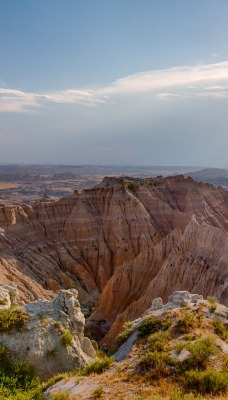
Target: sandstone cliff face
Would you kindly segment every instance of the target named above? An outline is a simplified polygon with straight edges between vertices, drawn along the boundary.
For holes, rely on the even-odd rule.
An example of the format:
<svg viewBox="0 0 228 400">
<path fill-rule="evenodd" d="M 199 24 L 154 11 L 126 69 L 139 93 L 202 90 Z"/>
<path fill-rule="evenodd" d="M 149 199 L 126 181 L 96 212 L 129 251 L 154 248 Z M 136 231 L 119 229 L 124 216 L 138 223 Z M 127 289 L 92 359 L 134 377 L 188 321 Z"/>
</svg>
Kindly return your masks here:
<svg viewBox="0 0 228 400">
<path fill-rule="evenodd" d="M 52 202 L 43 200 L 30 206 L 0 207 L 0 252 L 1 282 L 6 283 L 12 278 L 17 284 L 22 298 L 27 302 L 40 297 L 53 296 L 52 292 L 64 288 L 77 288 L 81 305 L 88 307 L 96 306 L 88 322 L 88 327 L 99 336 L 105 335 L 114 322 L 112 329 L 103 341 L 109 343 L 114 334 L 118 332 L 125 320 L 135 318 L 147 308 L 152 298 L 159 296 L 165 299 L 175 290 L 185 289 L 206 295 L 213 294 L 226 304 L 228 300 L 227 287 L 227 266 L 228 252 L 227 243 L 228 221 L 228 192 L 220 188 L 216 189 L 211 185 L 197 183 L 190 178 L 186 179 L 182 175 L 177 177 L 145 179 L 106 178 L 98 187 Z"/>
<path fill-rule="evenodd" d="M 68 371 L 79 369 L 96 357 L 95 351 L 89 339 L 84 336 L 84 331 L 85 319 L 81 311 L 79 303 L 77 299 L 77 291 L 74 289 L 69 290 L 62 290 L 54 297 L 52 301 L 42 300 L 38 300 L 20 308 L 29 317 L 25 324 L 19 331 L 10 329 L 7 333 L 0 330 L 0 343 L 6 347 L 14 360 L 26 361 L 32 364 L 37 374 L 41 377 L 45 379 L 59 372 Z M 12 305 L 17 306 L 18 296 L 16 287 L 12 285 L 0 286 L 0 295 L 3 305 L 0 305 L 0 309 L 9 309 Z M 71 332 L 71 341 L 67 344 L 63 342 L 62 335 L 67 332 Z"/>
</svg>

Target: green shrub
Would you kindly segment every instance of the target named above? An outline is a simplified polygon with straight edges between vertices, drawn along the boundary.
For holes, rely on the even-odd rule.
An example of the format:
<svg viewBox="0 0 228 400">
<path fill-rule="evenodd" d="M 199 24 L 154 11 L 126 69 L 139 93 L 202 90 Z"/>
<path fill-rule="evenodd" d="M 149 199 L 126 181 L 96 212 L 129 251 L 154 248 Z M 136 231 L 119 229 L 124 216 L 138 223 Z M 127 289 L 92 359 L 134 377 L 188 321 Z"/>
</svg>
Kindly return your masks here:
<svg viewBox="0 0 228 400">
<path fill-rule="evenodd" d="M 188 346 L 188 350 L 189 350 L 192 356 L 192 358 L 188 360 L 191 366 L 195 368 L 204 369 L 209 358 L 213 353 L 215 351 L 215 347 L 214 340 L 210 337 L 205 337 L 207 338 L 200 339 L 193 343 Z"/>
<path fill-rule="evenodd" d="M 214 313 L 217 307 L 215 304 L 211 304 L 210 306 L 210 310 L 213 314 Z"/>
<path fill-rule="evenodd" d="M 160 331 L 154 333 L 149 336 L 148 339 L 150 343 L 150 351 L 163 351 L 168 340 L 170 336 L 170 333 L 166 331 L 166 332 L 160 330 Z"/>
<path fill-rule="evenodd" d="M 70 331 L 66 331 L 68 332 L 64 332 L 61 336 L 61 339 L 62 343 L 64 346 L 68 346 L 72 344 L 73 338 L 73 336 Z"/>
<path fill-rule="evenodd" d="M 187 333 L 194 327 L 195 323 L 195 319 L 194 314 L 190 313 L 184 313 L 179 319 L 177 322 L 176 326 L 176 330 L 180 333 Z"/>
<path fill-rule="evenodd" d="M 138 367 L 140 368 L 141 372 L 149 372 L 151 380 L 152 379 L 158 379 L 167 377 L 171 375 L 171 369 L 170 367 L 172 363 L 171 357 L 167 354 L 163 352 L 157 352 L 159 351 L 152 352 L 149 350 L 144 353 L 139 362 Z"/>
<path fill-rule="evenodd" d="M 221 320 L 221 319 L 218 318 L 214 320 L 213 323 L 215 333 L 222 339 L 226 341 L 228 340 L 228 331 L 223 324 Z"/>
<path fill-rule="evenodd" d="M 19 362 L 11 362 L 10 369 L 7 366 L 7 371 L 0 370 L 0 394 L 2 394 L 4 399 L 24 399 L 28 400 L 37 399 L 41 399 L 41 390 L 39 378 L 36 377 L 34 373 L 33 367 L 29 364 L 25 362 Z M 1 395 L 0 399 L 1 400 Z"/>
<path fill-rule="evenodd" d="M 132 333 L 133 332 L 131 328 L 127 328 L 124 330 L 119 334 L 118 335 L 116 341 L 117 345 L 120 346 L 129 338 Z"/>
<path fill-rule="evenodd" d="M 216 301 L 215 297 L 211 296 L 208 296 L 207 299 L 210 304 L 214 304 Z"/>
<path fill-rule="evenodd" d="M 162 320 L 156 317 L 151 318 L 153 319 L 147 319 L 142 322 L 138 329 L 139 333 L 139 336 L 146 336 L 152 333 L 154 333 L 158 331 L 162 328 Z"/>
<path fill-rule="evenodd" d="M 225 392 L 228 387 L 228 374 L 212 370 L 202 371 L 197 371 L 194 370 L 186 372 L 186 379 L 185 383 L 187 389 L 193 390 L 201 394 L 209 393 L 213 395 L 223 392 Z"/>
<path fill-rule="evenodd" d="M 18 309 L 12 309 L 8 310 L 0 310 L 0 333 L 5 333 L 9 332 L 13 330 L 21 330 L 23 326 L 24 326 L 28 319 L 28 315 L 25 314 L 22 310 Z"/>
<path fill-rule="evenodd" d="M 89 364 L 85 366 L 81 372 L 82 375 L 89 375 L 93 373 L 100 374 L 104 371 L 109 368 L 110 365 L 113 360 L 112 357 L 107 357 L 107 356 L 102 359 L 97 359 L 93 361 Z"/>
</svg>

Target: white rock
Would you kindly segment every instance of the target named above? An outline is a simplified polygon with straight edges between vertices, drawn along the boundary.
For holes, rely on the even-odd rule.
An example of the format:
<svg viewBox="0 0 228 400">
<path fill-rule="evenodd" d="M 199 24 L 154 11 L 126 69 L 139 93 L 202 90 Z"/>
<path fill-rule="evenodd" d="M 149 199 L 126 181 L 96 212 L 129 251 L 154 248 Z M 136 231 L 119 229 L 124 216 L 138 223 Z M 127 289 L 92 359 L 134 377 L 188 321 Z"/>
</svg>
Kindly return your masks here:
<svg viewBox="0 0 228 400">
<path fill-rule="evenodd" d="M 43 378 L 47 378 L 60 372 L 73 370 L 74 369 L 79 369 L 96 357 L 96 353 L 89 339 L 84 337 L 84 332 L 85 318 L 81 311 L 77 297 L 78 293 L 75 289 L 69 290 L 62 290 L 51 301 L 39 300 L 33 302 L 25 306 L 25 312 L 29 315 L 29 319 L 20 332 L 12 331 L 8 333 L 0 334 L 0 342 L 5 345 L 14 357 L 20 360 L 24 360 L 33 364 L 37 374 Z M 72 335 L 72 340 L 71 344 L 67 346 L 63 344 L 61 336 L 66 331 L 70 331 Z"/>
</svg>

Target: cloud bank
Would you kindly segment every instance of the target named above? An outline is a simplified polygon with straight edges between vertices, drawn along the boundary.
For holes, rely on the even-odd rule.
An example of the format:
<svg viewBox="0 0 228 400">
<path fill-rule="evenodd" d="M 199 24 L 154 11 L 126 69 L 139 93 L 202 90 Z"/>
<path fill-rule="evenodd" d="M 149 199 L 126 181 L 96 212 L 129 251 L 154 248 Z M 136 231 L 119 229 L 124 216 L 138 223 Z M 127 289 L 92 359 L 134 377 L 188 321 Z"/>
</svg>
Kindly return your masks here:
<svg viewBox="0 0 228 400">
<path fill-rule="evenodd" d="M 228 97 L 228 60 L 223 62 L 190 66 L 175 67 L 167 69 L 142 72 L 127 76 L 116 80 L 109 85 L 95 89 L 69 89 L 61 91 L 38 93 L 33 93 L 15 89 L 8 88 L 0 88 L 0 112 L 17 112 L 15 113 L 34 111 L 45 106 L 49 103 L 70 104 L 78 104 L 90 106 L 103 105 L 118 101 L 118 98 L 126 96 L 137 96 L 137 95 L 151 92 L 156 100 L 162 100 L 174 97 L 178 98 L 189 97 L 208 97 L 218 99 L 223 99 Z"/>
</svg>

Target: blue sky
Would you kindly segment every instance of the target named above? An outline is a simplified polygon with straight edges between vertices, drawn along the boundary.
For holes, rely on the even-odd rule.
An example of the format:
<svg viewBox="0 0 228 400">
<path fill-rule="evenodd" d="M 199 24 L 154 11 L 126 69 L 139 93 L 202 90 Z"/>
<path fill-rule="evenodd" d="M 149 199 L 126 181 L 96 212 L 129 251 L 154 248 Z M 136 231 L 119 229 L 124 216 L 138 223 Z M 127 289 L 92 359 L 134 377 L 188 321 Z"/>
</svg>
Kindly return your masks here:
<svg viewBox="0 0 228 400">
<path fill-rule="evenodd" d="M 228 143 L 228 0 L 74 0 L 0 0 L 0 162 L 19 162 L 81 164 L 146 165 L 194 165 L 228 167 L 227 147 Z"/>
</svg>

